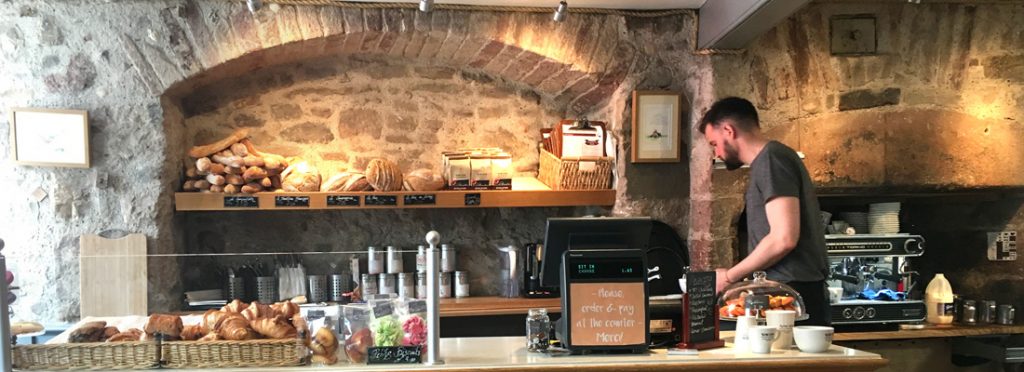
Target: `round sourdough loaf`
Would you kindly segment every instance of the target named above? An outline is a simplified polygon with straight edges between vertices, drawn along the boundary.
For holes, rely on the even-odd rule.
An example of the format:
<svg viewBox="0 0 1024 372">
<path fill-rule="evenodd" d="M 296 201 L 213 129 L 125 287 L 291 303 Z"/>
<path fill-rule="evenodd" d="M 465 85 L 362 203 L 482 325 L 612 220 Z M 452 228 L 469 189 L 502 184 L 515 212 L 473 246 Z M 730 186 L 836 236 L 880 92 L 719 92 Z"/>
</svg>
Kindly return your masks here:
<svg viewBox="0 0 1024 372">
<path fill-rule="evenodd" d="M 370 161 L 366 169 L 366 178 L 370 185 L 377 191 L 398 191 L 402 189 L 402 174 L 397 164 L 389 160 L 378 158 Z"/>
</svg>

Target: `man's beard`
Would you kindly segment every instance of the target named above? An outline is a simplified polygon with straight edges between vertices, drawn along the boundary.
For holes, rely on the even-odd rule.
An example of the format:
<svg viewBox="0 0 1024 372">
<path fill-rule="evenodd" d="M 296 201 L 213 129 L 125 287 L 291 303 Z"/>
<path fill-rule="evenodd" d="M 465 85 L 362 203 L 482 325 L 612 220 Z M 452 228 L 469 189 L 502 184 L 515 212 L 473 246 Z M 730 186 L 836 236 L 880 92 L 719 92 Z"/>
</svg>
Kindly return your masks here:
<svg viewBox="0 0 1024 372">
<path fill-rule="evenodd" d="M 738 150 L 732 146 L 726 145 L 724 147 L 726 157 L 723 160 L 726 166 L 726 169 L 732 171 L 741 168 L 744 164 L 739 158 Z"/>
</svg>

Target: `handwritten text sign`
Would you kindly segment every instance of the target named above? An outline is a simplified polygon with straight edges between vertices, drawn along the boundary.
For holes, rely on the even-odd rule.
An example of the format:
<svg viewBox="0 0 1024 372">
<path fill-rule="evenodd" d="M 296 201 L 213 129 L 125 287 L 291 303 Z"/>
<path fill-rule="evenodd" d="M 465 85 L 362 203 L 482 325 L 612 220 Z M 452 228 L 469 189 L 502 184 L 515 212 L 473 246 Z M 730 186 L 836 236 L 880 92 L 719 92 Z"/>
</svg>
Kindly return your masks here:
<svg viewBox="0 0 1024 372">
<path fill-rule="evenodd" d="M 697 343 L 715 340 L 717 300 L 715 289 L 716 280 L 715 272 L 691 272 L 686 274 L 687 282 L 688 306 L 688 316 L 689 342 Z"/>
<path fill-rule="evenodd" d="M 577 346 L 605 346 L 638 345 L 646 343 L 644 283 L 574 283 L 570 285 L 572 330 L 571 331 L 571 344 Z"/>
</svg>

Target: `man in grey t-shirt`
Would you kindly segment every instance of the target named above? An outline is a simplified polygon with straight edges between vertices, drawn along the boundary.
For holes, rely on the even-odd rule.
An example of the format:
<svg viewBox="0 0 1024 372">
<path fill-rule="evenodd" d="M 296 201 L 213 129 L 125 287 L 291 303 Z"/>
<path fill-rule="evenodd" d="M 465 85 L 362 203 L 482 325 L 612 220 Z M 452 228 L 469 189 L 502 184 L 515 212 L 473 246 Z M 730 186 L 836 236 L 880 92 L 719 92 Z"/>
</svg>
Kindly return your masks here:
<svg viewBox="0 0 1024 372">
<path fill-rule="evenodd" d="M 736 170 L 744 164 L 750 164 L 750 182 L 745 195 L 749 241 L 747 257 L 731 268 L 717 268 L 717 291 L 748 276 L 755 271 L 766 271 L 769 279 L 786 283 L 800 293 L 806 307 L 805 311 L 810 317 L 804 324 L 830 324 L 827 288 L 827 262 L 824 229 L 820 221 L 820 209 L 812 182 L 804 165 L 794 150 L 781 143 L 764 138 L 761 132 L 757 111 L 749 101 L 741 98 L 729 97 L 715 102 L 701 120 L 700 129 L 715 151 L 715 156 L 723 160 L 728 170 Z"/>
</svg>

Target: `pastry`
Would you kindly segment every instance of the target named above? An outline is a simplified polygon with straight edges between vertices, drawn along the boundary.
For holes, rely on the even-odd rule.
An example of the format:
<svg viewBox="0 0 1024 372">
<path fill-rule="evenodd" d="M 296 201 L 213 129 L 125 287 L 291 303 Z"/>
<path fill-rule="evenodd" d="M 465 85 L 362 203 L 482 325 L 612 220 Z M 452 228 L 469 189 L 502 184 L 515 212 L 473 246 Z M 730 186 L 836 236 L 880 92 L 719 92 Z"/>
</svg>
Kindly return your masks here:
<svg viewBox="0 0 1024 372">
<path fill-rule="evenodd" d="M 299 309 L 298 305 L 289 301 L 283 301 L 270 305 L 272 310 L 273 314 L 272 316 L 280 318 L 283 320 L 288 320 L 292 319 L 295 315 L 299 313 Z"/>
<path fill-rule="evenodd" d="M 274 317 L 269 318 L 262 318 L 251 321 L 250 325 L 253 330 L 266 338 L 275 339 L 297 338 L 297 332 L 295 327 L 280 318 Z"/>
<path fill-rule="evenodd" d="M 185 341 L 189 341 L 196 340 L 204 336 L 206 332 L 204 332 L 202 325 L 197 324 L 195 325 L 190 325 L 183 327 L 182 332 L 181 330 L 180 338 Z"/>
<path fill-rule="evenodd" d="M 253 301 L 246 309 L 241 312 L 241 315 L 246 319 L 250 321 L 261 318 L 270 317 L 274 316 L 274 313 L 270 306 L 265 304 L 260 303 L 257 301 Z"/>
<path fill-rule="evenodd" d="M 112 326 L 108 326 L 103 329 L 103 335 L 99 338 L 103 341 L 104 341 L 120 333 L 120 332 L 117 327 Z"/>
<path fill-rule="evenodd" d="M 113 336 L 106 340 L 106 342 L 119 342 L 136 341 L 140 341 L 143 332 L 137 328 L 134 328 L 121 332 Z"/>
<path fill-rule="evenodd" d="M 337 349 L 338 345 L 338 341 L 332 329 L 328 327 L 320 327 L 313 336 L 309 346 L 310 349 L 314 355 L 333 355 Z M 369 329 L 365 330 L 369 333 Z"/>
<path fill-rule="evenodd" d="M 378 191 L 397 191 L 401 190 L 403 181 L 401 172 L 397 164 L 386 159 L 377 158 L 370 161 L 366 169 L 366 174 L 367 180 L 374 189 Z"/>
<path fill-rule="evenodd" d="M 210 333 L 202 337 L 197 340 L 199 342 L 212 341 L 216 341 L 223 340 L 219 335 L 218 333 Z"/>
<path fill-rule="evenodd" d="M 216 326 L 221 319 L 226 316 L 234 313 L 226 311 L 219 311 L 211 309 L 204 313 L 201 323 L 204 335 L 213 332 L 216 328 Z"/>
<path fill-rule="evenodd" d="M 248 307 L 248 304 L 238 299 L 234 299 L 234 300 L 222 307 L 221 311 L 236 313 L 241 313 L 241 311 Z"/>
<path fill-rule="evenodd" d="M 175 315 L 159 314 L 152 314 L 144 327 L 144 331 L 149 335 L 161 334 L 170 338 L 179 338 L 183 325 L 180 317 Z"/>
<path fill-rule="evenodd" d="M 255 337 L 255 333 L 249 326 L 249 321 L 241 315 L 235 314 L 230 314 L 220 319 L 215 328 L 216 333 L 222 338 L 228 340 L 234 340 L 238 341 L 251 339 Z"/>
<path fill-rule="evenodd" d="M 73 343 L 92 342 L 96 342 L 100 340 L 104 333 L 104 330 L 106 326 L 106 322 L 102 321 L 95 321 L 93 322 L 88 322 L 83 324 L 72 332 L 69 336 L 69 342 Z"/>
</svg>

